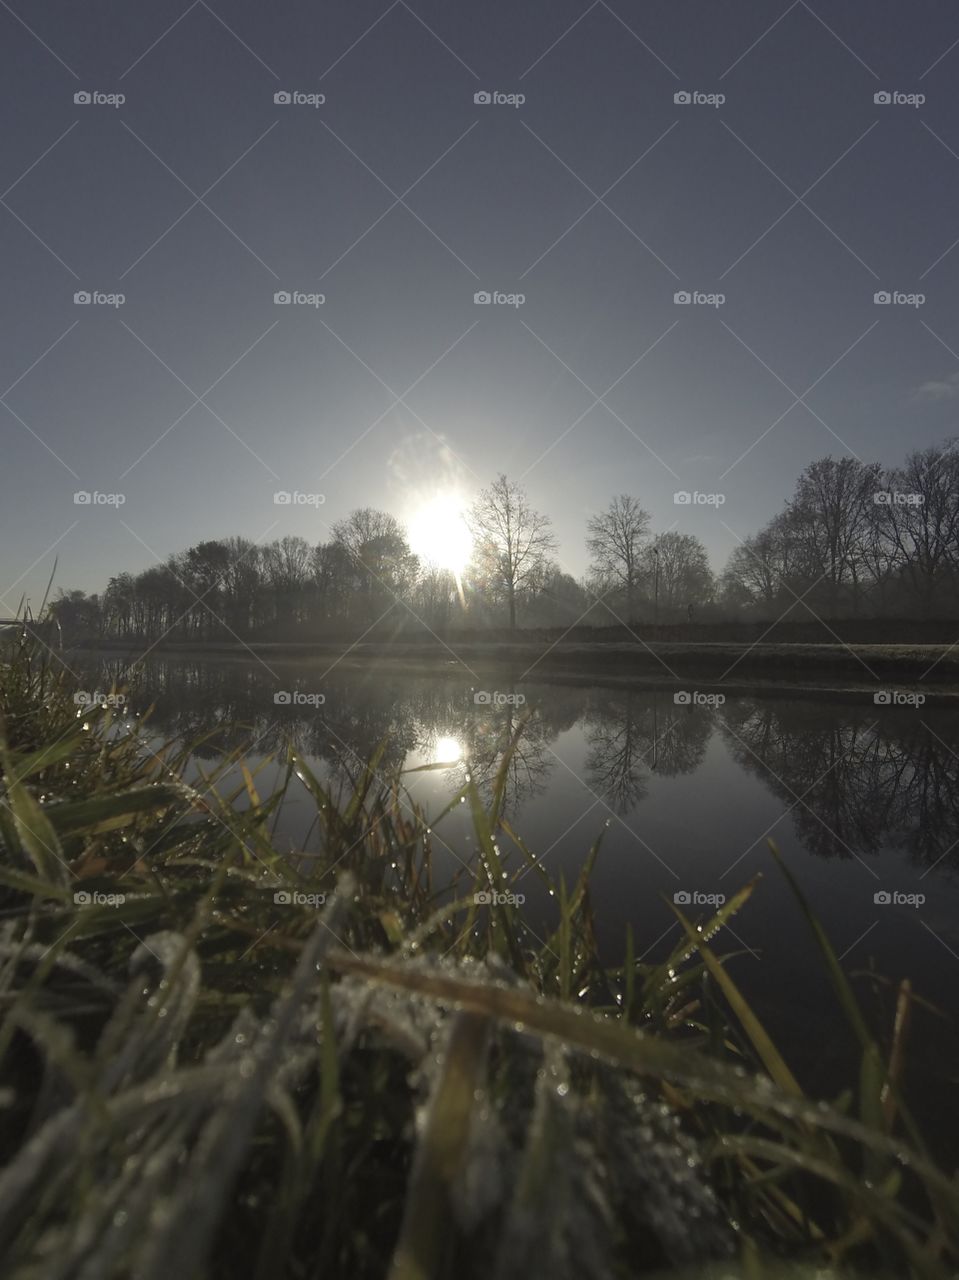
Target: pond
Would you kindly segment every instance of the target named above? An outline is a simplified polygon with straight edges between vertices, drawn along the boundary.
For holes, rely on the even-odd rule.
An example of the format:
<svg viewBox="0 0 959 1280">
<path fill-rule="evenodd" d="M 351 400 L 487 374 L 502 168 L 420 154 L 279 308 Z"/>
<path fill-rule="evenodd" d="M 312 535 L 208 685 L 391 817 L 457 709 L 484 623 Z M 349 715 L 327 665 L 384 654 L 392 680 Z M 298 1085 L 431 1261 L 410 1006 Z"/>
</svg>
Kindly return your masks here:
<svg viewBox="0 0 959 1280">
<path fill-rule="evenodd" d="M 701 918 L 761 872 L 751 900 L 718 941 L 720 951 L 735 951 L 728 969 L 810 1088 L 827 1092 L 840 1071 L 846 1076 L 856 1056 L 809 929 L 767 845 L 773 839 L 798 880 L 866 1007 L 888 1027 L 898 981 L 908 976 L 916 992 L 942 1011 L 917 1009 L 912 1034 L 924 1047 L 911 1061 L 921 1095 L 941 1098 L 939 1083 L 953 1073 L 955 996 L 959 967 L 959 712 L 947 707 L 876 706 L 870 694 L 820 701 L 795 693 L 716 699 L 695 691 L 512 680 L 505 674 L 473 675 L 454 663 L 439 668 L 269 658 L 258 660 L 152 657 L 135 667 L 128 695 L 133 710 L 155 705 L 148 725 L 154 741 L 210 735 L 193 756 L 196 779 L 226 750 L 245 745 L 254 764 L 294 743 L 321 777 L 347 781 L 381 743 L 380 775 L 438 765 L 403 776 L 412 799 L 433 815 L 443 812 L 470 772 L 487 796 L 508 742 L 524 722 L 507 777 L 505 812 L 509 824 L 554 878 L 573 886 L 594 841 L 602 839 L 590 889 L 598 939 L 606 962 L 621 963 L 627 927 L 632 929 L 637 957 L 662 960 L 679 935 L 668 901 Z M 433 882 L 442 887 L 475 865 L 476 847 L 467 805 L 459 805 L 437 824 Z M 546 936 L 556 912 L 540 877 L 504 839 L 531 927 Z M 277 842 L 293 851 L 315 849 L 317 834 L 310 798 L 294 788 L 278 819 Z M 82 672 L 90 694 L 106 692 L 125 665 L 110 657 Z M 262 795 L 283 770 L 274 762 L 256 780 Z"/>
</svg>

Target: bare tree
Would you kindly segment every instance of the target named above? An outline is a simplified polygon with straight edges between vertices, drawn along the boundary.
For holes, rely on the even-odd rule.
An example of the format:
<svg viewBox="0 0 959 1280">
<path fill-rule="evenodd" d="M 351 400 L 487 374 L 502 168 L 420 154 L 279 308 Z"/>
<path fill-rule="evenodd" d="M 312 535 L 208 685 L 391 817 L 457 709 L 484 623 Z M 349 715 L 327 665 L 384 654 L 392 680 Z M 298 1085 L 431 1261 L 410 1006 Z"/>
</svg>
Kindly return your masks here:
<svg viewBox="0 0 959 1280">
<path fill-rule="evenodd" d="M 796 598 L 788 592 L 796 572 L 798 550 L 794 549 L 788 510 L 778 514 L 756 534 L 748 537 L 733 550 L 722 576 L 722 593 L 727 604 L 753 606 L 769 617 L 779 605 L 786 608 Z"/>
<path fill-rule="evenodd" d="M 671 531 L 660 535 L 644 550 L 644 580 L 647 592 L 653 595 L 658 590 L 659 602 L 668 612 L 709 602 L 713 596 L 714 585 L 705 547 L 695 535 Z"/>
<path fill-rule="evenodd" d="M 634 607 L 638 588 L 642 578 L 642 551 L 648 536 L 650 517 L 635 499 L 627 495 L 618 495 L 612 501 L 606 511 L 590 519 L 587 526 L 588 534 L 586 545 L 591 557 L 591 571 L 605 581 L 617 583 L 625 589 L 627 621 L 632 625 L 634 621 Z"/>
<path fill-rule="evenodd" d="M 858 612 L 889 575 L 893 549 L 890 527 L 884 527 L 882 515 L 885 509 L 874 501 L 883 479 L 878 464 L 826 457 L 810 464 L 799 477 L 792 499 L 764 528 L 733 551 L 723 577 L 724 594 L 728 603 L 748 603 L 767 615 L 799 608 L 815 617 L 818 610 L 833 618 L 848 610 Z"/>
<path fill-rule="evenodd" d="M 866 549 L 873 530 L 874 494 L 880 486 L 880 469 L 877 464 L 865 464 L 853 458 L 836 459 L 827 457 L 810 464 L 800 476 L 790 508 L 790 522 L 805 563 L 805 573 L 811 583 L 823 583 L 822 597 L 831 615 L 837 617 L 847 599 L 857 610 L 862 599 Z"/>
<path fill-rule="evenodd" d="M 265 571 L 274 596 L 274 606 L 277 622 L 288 625 L 298 621 L 303 601 L 304 590 L 311 577 L 312 548 L 303 538 L 293 535 L 288 535 L 263 547 L 262 555 Z"/>
<path fill-rule="evenodd" d="M 493 594 L 505 597 L 508 606 L 510 630 L 515 630 L 517 598 L 541 581 L 549 568 L 551 555 L 557 544 L 552 532 L 550 519 L 530 507 L 524 488 L 501 474 L 490 487 L 482 491 L 469 513 L 468 524 L 476 545 L 475 556 L 479 568 Z"/>
<path fill-rule="evenodd" d="M 887 489 L 881 495 L 885 500 L 874 507 L 876 523 L 889 552 L 891 567 L 901 580 L 908 605 L 928 616 L 937 611 L 954 614 L 959 583 L 959 454 L 956 449 L 957 441 L 951 440 L 941 448 L 931 448 L 910 454 L 903 467 L 892 471 L 886 478 Z"/>
</svg>

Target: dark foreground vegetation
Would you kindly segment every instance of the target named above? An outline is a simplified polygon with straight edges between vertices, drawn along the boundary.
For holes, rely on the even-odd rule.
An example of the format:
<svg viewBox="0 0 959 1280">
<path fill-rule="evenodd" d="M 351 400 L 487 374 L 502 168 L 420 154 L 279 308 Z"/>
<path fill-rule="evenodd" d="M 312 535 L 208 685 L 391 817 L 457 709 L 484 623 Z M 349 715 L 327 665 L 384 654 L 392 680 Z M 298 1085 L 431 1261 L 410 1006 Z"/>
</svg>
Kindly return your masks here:
<svg viewBox="0 0 959 1280">
<path fill-rule="evenodd" d="M 790 878 L 862 1061 L 859 1075 L 834 1099 L 808 1097 L 726 970 L 726 923 L 763 889 L 748 883 L 710 920 L 680 918 L 684 938 L 663 964 L 638 963 L 650 940 L 626 938 L 624 964 L 605 968 L 595 945 L 588 876 L 600 847 L 587 851 L 577 884 L 553 883 L 554 923 L 537 938 L 510 890 L 518 873 L 547 874 L 502 814 L 505 767 L 482 789 L 470 778 L 449 806 L 468 805 L 475 835 L 474 869 L 449 888 L 433 883 L 431 857 L 445 817 L 425 818 L 376 756 L 340 791 L 323 784 L 292 748 L 281 758 L 285 782 L 264 797 L 238 751 L 188 786 L 185 743 L 150 750 L 136 723 L 114 720 L 108 707 L 84 708 L 30 642 L 0 668 L 0 881 L 4 922 L 0 934 L 0 1248 L 10 1277 L 393 1277 L 539 1277 L 903 1275 L 946 1280 L 959 1260 L 959 1191 L 951 1171 L 937 1166 L 907 1107 L 911 989 L 902 982 L 892 1025 L 871 1027 L 787 867 L 769 869 Z M 320 856 L 292 860 L 275 852 L 270 832 L 290 786 L 311 794 L 322 836 Z"/>
</svg>

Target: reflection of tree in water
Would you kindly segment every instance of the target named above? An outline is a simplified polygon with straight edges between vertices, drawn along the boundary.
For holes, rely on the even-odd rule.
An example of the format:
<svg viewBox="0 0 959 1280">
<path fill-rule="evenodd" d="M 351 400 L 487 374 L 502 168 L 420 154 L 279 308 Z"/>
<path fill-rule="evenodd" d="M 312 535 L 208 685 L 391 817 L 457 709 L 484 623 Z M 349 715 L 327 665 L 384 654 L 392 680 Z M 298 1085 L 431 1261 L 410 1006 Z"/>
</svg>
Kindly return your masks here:
<svg viewBox="0 0 959 1280">
<path fill-rule="evenodd" d="M 365 761 L 381 743 L 385 744 L 381 762 L 383 772 L 400 765 L 415 741 L 415 721 L 411 701 L 386 681 L 375 682 L 338 673 L 277 670 L 278 679 L 258 663 L 152 659 L 128 676 L 131 706 L 142 713 L 153 704 L 146 731 L 154 737 L 175 738 L 194 746 L 192 754 L 199 760 L 212 761 L 241 746 L 257 755 L 284 751 L 288 743 L 303 755 L 317 757 L 345 776 L 356 777 L 360 760 Z M 324 695 L 323 704 L 275 704 L 274 695 L 280 691 Z M 112 663 L 88 678 L 95 687 L 105 687 L 125 669 L 122 663 Z"/>
<path fill-rule="evenodd" d="M 101 690 L 113 683 L 129 685 L 128 704 L 139 713 L 151 712 L 144 728 L 148 736 L 192 745 L 192 753 L 198 760 L 213 761 L 234 750 L 254 743 L 257 754 L 273 751 L 282 743 L 272 716 L 264 714 L 262 687 L 264 671 L 241 664 L 220 664 L 180 660 L 171 661 L 152 659 L 131 667 L 121 659 L 113 659 L 102 665 L 91 681 Z M 272 709 L 272 687 L 268 699 Z"/>
<path fill-rule="evenodd" d="M 305 753 L 321 758 L 329 764 L 333 773 L 346 781 L 355 781 L 375 752 L 380 751 L 377 773 L 384 777 L 392 777 L 402 766 L 417 739 L 416 693 L 409 680 L 402 677 L 355 675 L 337 671 L 322 682 L 326 700 L 320 711 L 309 717 L 304 746 Z"/>
<path fill-rule="evenodd" d="M 489 801 L 506 753 L 515 736 L 513 749 L 506 766 L 503 808 L 507 814 L 522 803 L 543 791 L 556 761 L 549 753 L 549 745 L 553 736 L 536 707 L 506 707 L 484 706 L 476 708 L 467 728 L 467 756 L 471 773 L 485 801 Z"/>
<path fill-rule="evenodd" d="M 808 850 L 825 857 L 873 854 L 887 847 L 902 849 L 918 865 L 930 865 L 944 856 L 959 839 L 959 720 L 953 712 L 817 706 L 794 702 L 771 703 L 745 700 L 726 710 L 724 729 L 732 755 L 745 770 L 760 777 L 791 810 L 797 836 Z"/>
<path fill-rule="evenodd" d="M 424 737 L 421 744 L 428 752 L 436 738 L 446 736 L 455 739 L 462 747 L 463 762 L 449 773 L 452 785 L 462 785 L 468 771 L 485 802 L 491 800 L 497 777 L 512 742 L 513 746 L 506 766 L 503 806 L 504 813 L 514 812 L 519 805 L 544 791 L 556 763 L 552 745 L 560 733 L 575 724 L 582 714 L 584 695 L 583 690 L 553 686 L 548 689 L 525 687 L 525 702 L 519 704 L 509 701 L 518 690 L 502 680 L 493 692 L 501 696 L 488 703 L 475 703 L 472 689 L 465 697 L 457 690 L 441 715 L 431 721 L 423 716 Z"/>
<path fill-rule="evenodd" d="M 377 772 L 382 778 L 394 777 L 414 751 L 428 757 L 438 738 L 451 737 L 462 747 L 463 764 L 449 773 L 452 786 L 462 782 L 468 767 L 487 799 L 508 745 L 522 720 L 526 722 L 508 766 L 505 802 L 510 807 L 544 789 L 552 764 L 548 744 L 582 714 L 583 691 L 553 688 L 531 695 L 527 706 L 501 702 L 478 706 L 465 676 L 398 671 L 393 668 L 341 667 L 334 671 L 298 664 L 294 670 L 268 658 L 277 678 L 259 662 L 196 661 L 156 657 L 138 666 L 129 676 L 131 706 L 141 712 L 154 705 L 147 730 L 152 736 L 195 744 L 195 758 L 210 762 L 239 747 L 257 754 L 283 753 L 288 743 L 315 764 L 322 762 L 332 780 L 348 784 L 359 777 L 367 760 L 381 748 Z M 87 677 L 92 688 L 107 688 L 128 669 L 121 659 L 102 664 Z M 274 694 L 281 690 L 323 695 L 323 705 L 274 704 Z M 497 693 L 514 693 L 505 680 Z"/>
<path fill-rule="evenodd" d="M 675 705 L 671 693 L 604 690 L 590 698 L 585 720 L 587 745 L 586 769 L 588 785 L 620 814 L 624 814 L 637 805 L 647 794 L 647 780 L 653 771 L 668 777 L 691 772 L 701 763 L 715 723 L 715 713 L 707 708 Z"/>
</svg>

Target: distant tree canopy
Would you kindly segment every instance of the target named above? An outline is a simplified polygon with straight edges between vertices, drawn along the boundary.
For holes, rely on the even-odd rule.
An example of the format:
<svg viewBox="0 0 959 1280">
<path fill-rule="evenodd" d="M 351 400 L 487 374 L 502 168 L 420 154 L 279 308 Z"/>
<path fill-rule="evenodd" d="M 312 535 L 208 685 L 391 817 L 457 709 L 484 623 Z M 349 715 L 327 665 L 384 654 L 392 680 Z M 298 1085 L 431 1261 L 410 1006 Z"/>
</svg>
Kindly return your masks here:
<svg viewBox="0 0 959 1280">
<path fill-rule="evenodd" d="M 951 439 L 941 447 L 912 452 L 902 467 L 883 469 L 880 464 L 828 457 L 811 463 L 799 477 L 793 496 L 766 526 L 734 550 L 722 576 L 719 598 L 728 611 L 759 617 L 779 617 L 789 608 L 792 617 L 919 616 L 955 617 L 959 607 L 959 441 Z"/>
<path fill-rule="evenodd" d="M 651 532 L 650 517 L 636 497 L 622 493 L 587 521 L 585 546 L 590 558 L 590 576 L 578 583 L 553 559 L 557 544 L 549 517 L 532 507 L 522 486 L 501 474 L 476 500 L 467 516 L 475 552 L 461 579 L 414 556 L 403 525 L 391 514 L 368 507 L 355 510 L 332 527 L 330 540 L 314 545 L 292 534 L 262 546 L 240 537 L 203 541 L 140 573 L 112 576 L 101 596 L 64 591 L 52 606 L 68 638 L 193 639 L 444 632 L 448 627 L 575 627 L 703 620 L 828 619 L 863 617 L 955 618 L 959 608 L 959 440 L 950 440 L 942 447 L 913 452 L 898 469 L 848 458 L 821 458 L 805 468 L 783 510 L 734 549 L 717 582 L 700 539 L 683 531 Z"/>
</svg>

